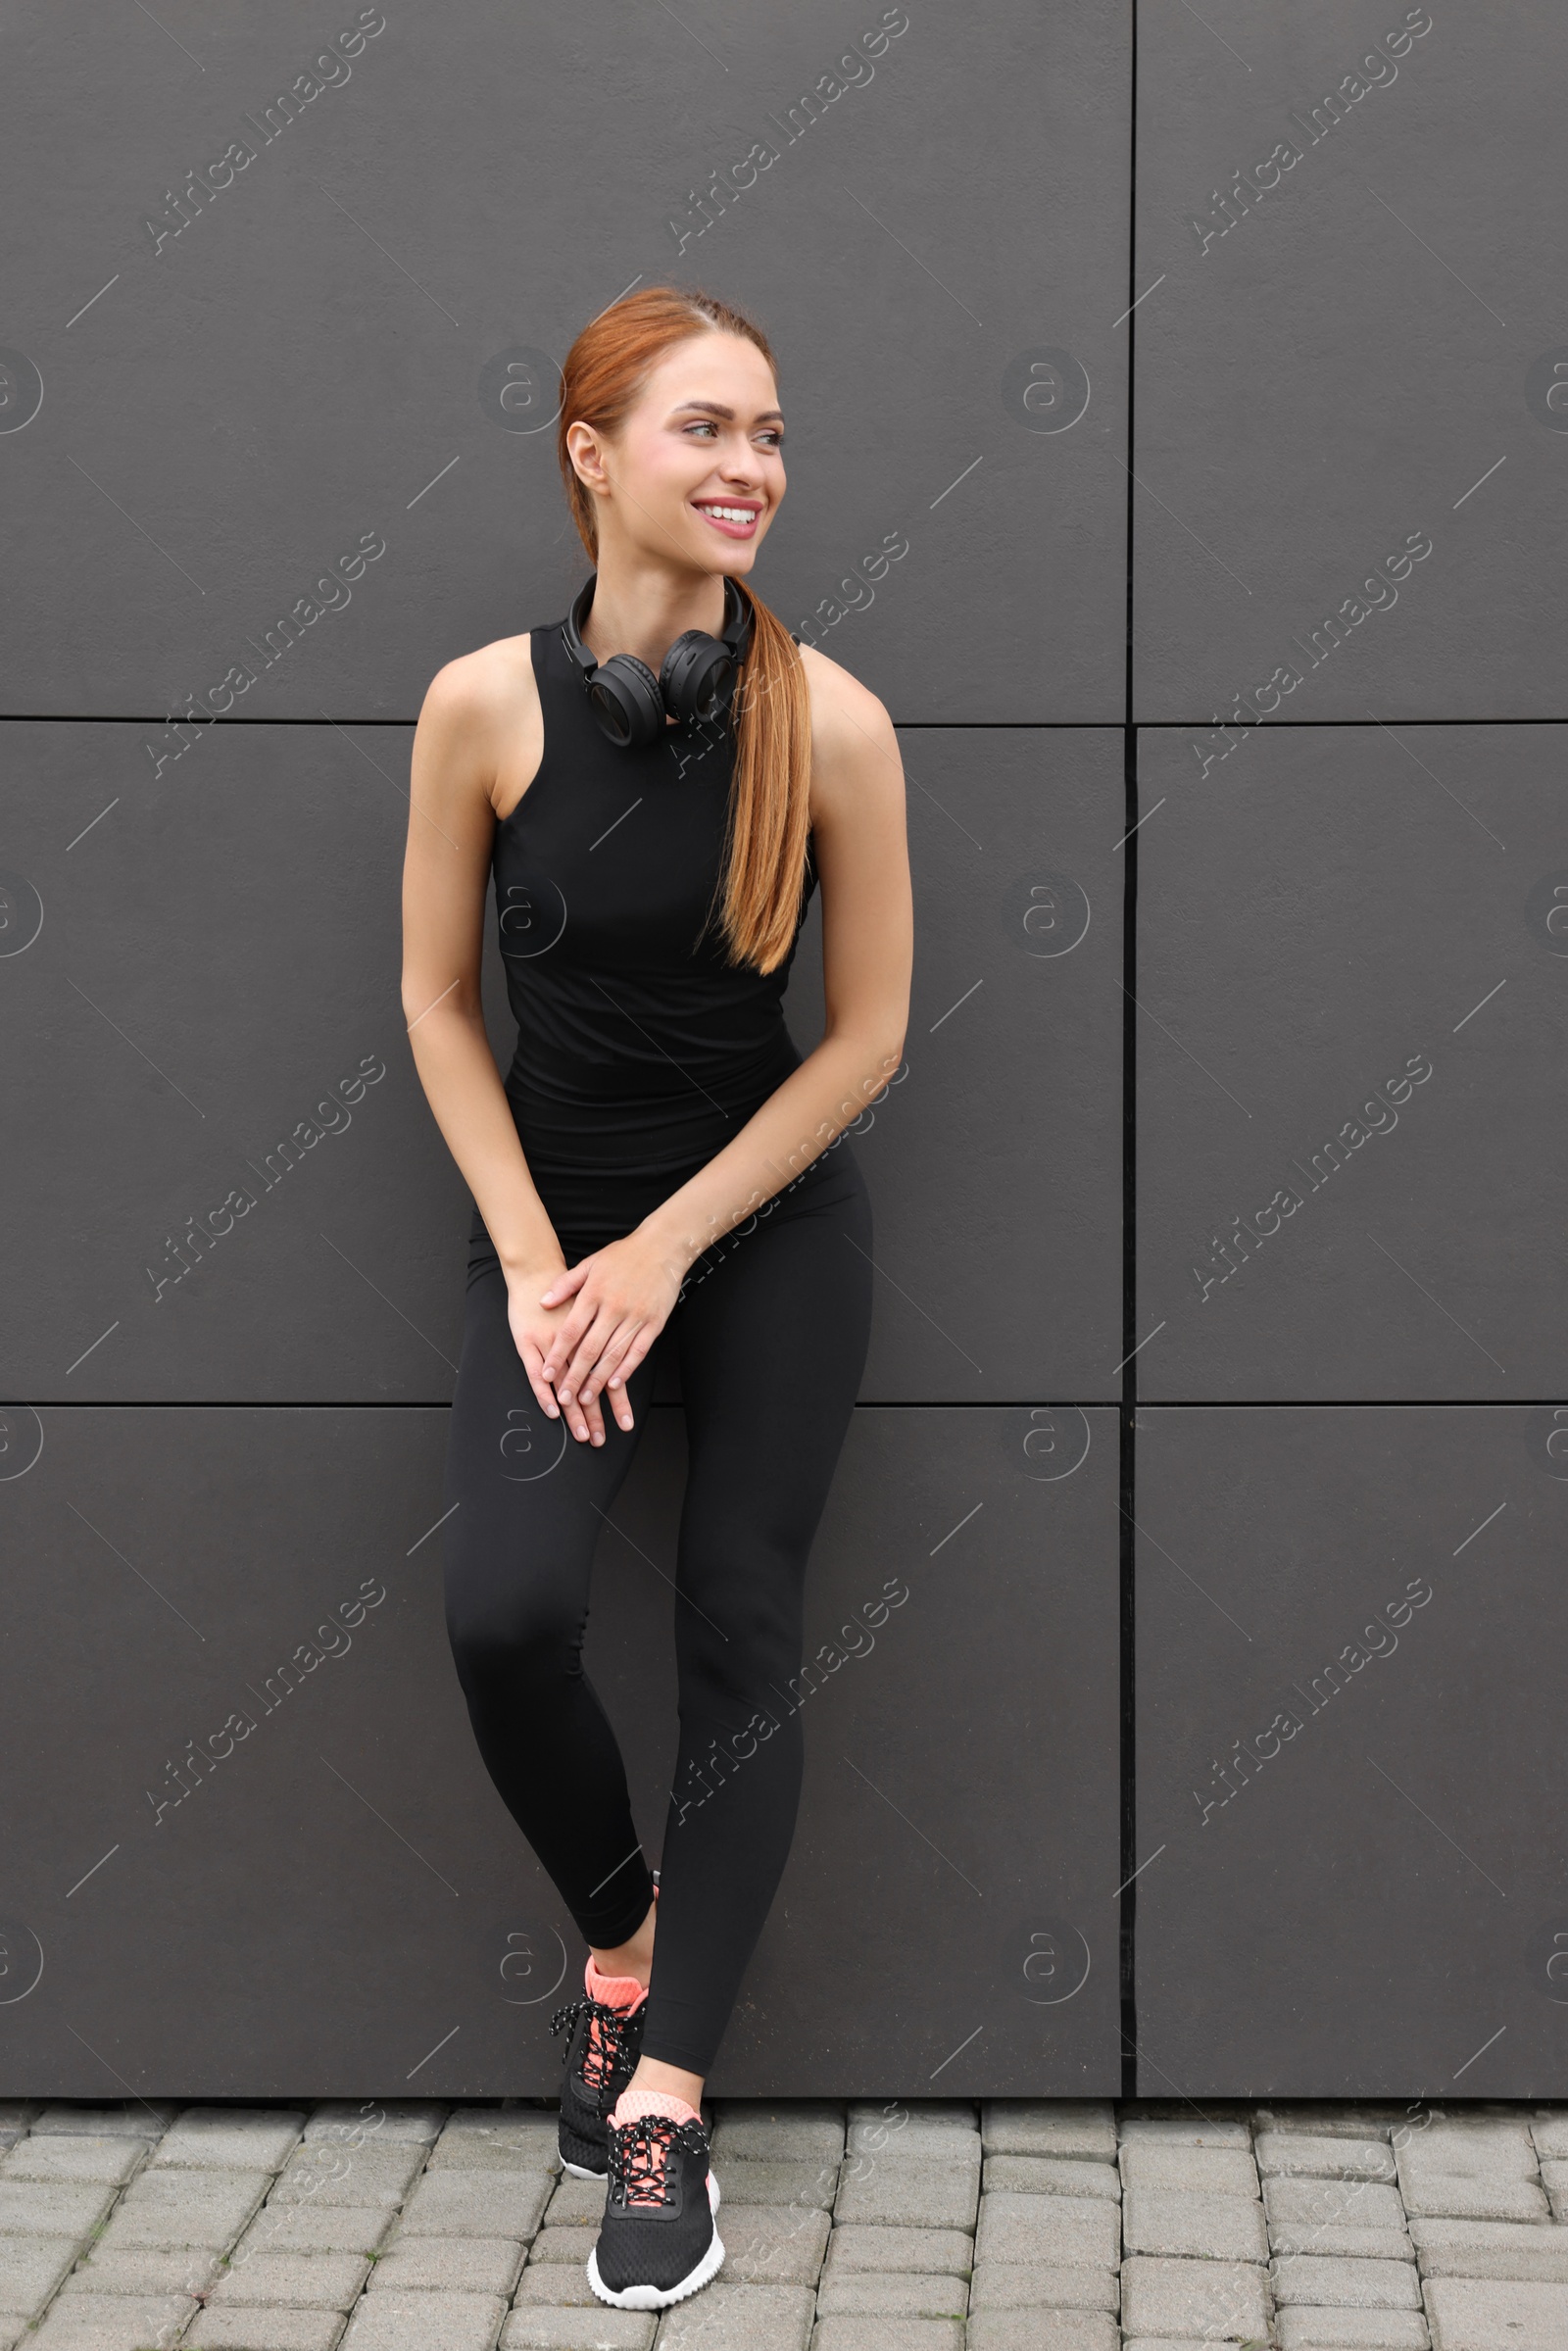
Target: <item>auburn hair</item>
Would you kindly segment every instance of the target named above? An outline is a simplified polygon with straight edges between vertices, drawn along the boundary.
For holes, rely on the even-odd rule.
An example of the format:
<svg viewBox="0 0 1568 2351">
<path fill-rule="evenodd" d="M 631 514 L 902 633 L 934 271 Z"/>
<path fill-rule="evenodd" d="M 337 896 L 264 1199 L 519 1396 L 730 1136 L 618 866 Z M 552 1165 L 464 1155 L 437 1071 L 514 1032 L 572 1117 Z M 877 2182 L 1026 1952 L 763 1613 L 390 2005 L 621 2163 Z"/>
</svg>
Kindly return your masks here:
<svg viewBox="0 0 1568 2351">
<path fill-rule="evenodd" d="M 809 698 L 800 652 L 787 628 L 755 593 L 737 581 L 752 610 L 753 632 L 731 708 L 736 748 L 726 829 L 721 928 L 731 961 L 768 973 L 781 962 L 795 938 L 806 875 L 811 761 Z M 596 502 L 573 467 L 566 433 L 577 420 L 612 435 L 638 400 L 654 367 L 672 346 L 699 334 L 721 331 L 751 340 L 777 376 L 775 357 L 761 328 L 731 306 L 701 291 L 659 285 L 624 296 L 596 318 L 574 339 L 564 365 L 556 448 L 572 518 L 591 562 L 598 564 Z"/>
</svg>

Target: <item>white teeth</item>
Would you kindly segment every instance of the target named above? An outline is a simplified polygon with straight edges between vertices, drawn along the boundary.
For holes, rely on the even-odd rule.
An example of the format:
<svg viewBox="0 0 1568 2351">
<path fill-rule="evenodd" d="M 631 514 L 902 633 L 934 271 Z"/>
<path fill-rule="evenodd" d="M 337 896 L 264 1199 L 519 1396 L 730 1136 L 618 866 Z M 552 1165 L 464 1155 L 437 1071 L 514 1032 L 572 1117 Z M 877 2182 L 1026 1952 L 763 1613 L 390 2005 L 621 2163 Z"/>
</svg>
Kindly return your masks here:
<svg viewBox="0 0 1568 2351">
<path fill-rule="evenodd" d="M 700 510 L 707 514 L 745 525 L 755 520 L 754 510 L 706 504 Z"/>
</svg>

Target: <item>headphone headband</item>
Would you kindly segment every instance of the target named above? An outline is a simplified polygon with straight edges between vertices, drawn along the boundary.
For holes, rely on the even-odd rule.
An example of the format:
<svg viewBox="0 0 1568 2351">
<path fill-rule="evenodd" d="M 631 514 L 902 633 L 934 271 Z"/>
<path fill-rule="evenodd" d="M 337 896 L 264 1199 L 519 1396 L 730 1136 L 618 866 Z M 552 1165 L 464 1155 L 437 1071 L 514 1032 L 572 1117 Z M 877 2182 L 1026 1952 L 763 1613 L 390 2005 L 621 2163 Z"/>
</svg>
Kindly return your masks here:
<svg viewBox="0 0 1568 2351">
<path fill-rule="evenodd" d="M 645 749 L 663 739 L 670 719 L 684 726 L 717 722 L 731 700 L 752 636 L 754 616 L 751 602 L 727 574 L 724 578 L 724 626 L 721 638 L 696 628 L 680 633 L 666 651 L 659 674 L 634 655 L 616 652 L 599 663 L 582 643 L 581 631 L 592 606 L 597 583 L 596 570 L 576 596 L 562 629 L 566 650 L 580 673 L 596 724 L 617 748 Z"/>
<path fill-rule="evenodd" d="M 748 655 L 753 631 L 753 618 L 748 598 L 744 598 L 734 579 L 727 573 L 724 577 L 724 618 L 720 641 L 737 666 Z M 566 650 L 589 684 L 599 664 L 584 645 L 580 633 L 590 612 L 597 583 L 597 570 L 593 571 L 573 602 L 563 629 Z M 686 634 L 693 636 L 704 633 L 693 631 Z"/>
</svg>

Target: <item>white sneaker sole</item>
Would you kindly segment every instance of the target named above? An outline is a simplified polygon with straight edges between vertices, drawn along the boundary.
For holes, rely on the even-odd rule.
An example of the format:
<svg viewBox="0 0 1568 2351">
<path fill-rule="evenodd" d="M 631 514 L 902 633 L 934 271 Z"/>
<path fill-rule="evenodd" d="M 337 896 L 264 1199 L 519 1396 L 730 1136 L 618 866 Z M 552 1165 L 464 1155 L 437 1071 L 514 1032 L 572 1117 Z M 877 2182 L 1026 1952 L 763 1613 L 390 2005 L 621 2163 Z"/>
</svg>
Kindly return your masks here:
<svg viewBox="0 0 1568 2351">
<path fill-rule="evenodd" d="M 570 2176 L 586 2180 L 596 2180 L 602 2182 L 607 2179 L 607 2172 L 596 2172 L 562 2157 L 563 2170 Z"/>
<path fill-rule="evenodd" d="M 647 2283 L 616 2290 L 606 2287 L 599 2274 L 596 2248 L 591 2252 L 585 2270 L 592 2290 L 601 2301 L 618 2308 L 640 2311 L 660 2310 L 690 2296 L 711 2279 L 725 2258 L 725 2249 L 715 2228 L 710 2243 L 695 2269 L 674 2286 L 663 2289 Z M 720 2202 L 719 2185 L 710 2170 L 707 2181 L 710 2213 L 716 2213 Z"/>
</svg>

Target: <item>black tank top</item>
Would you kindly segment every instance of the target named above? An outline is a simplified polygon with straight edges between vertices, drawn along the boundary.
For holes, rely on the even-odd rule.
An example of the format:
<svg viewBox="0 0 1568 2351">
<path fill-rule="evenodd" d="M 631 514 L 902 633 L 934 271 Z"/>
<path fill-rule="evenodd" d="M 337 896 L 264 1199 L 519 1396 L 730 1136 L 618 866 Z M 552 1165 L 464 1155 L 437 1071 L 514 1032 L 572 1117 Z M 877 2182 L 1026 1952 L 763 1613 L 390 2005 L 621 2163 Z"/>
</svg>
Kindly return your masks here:
<svg viewBox="0 0 1568 2351">
<path fill-rule="evenodd" d="M 785 1024 L 781 1003 L 796 946 L 770 974 L 728 962 L 720 930 L 723 851 L 735 748 L 729 714 L 710 726 L 665 726 L 664 739 L 645 748 L 617 748 L 600 730 L 559 623 L 530 631 L 531 656 L 544 720 L 544 759 L 519 804 L 496 828 L 492 856 L 501 953 L 518 1039 L 505 1087 L 531 1173 L 569 1260 L 627 1232 L 716 1153 L 802 1060 Z M 801 920 L 818 876 L 809 843 Z"/>
</svg>

